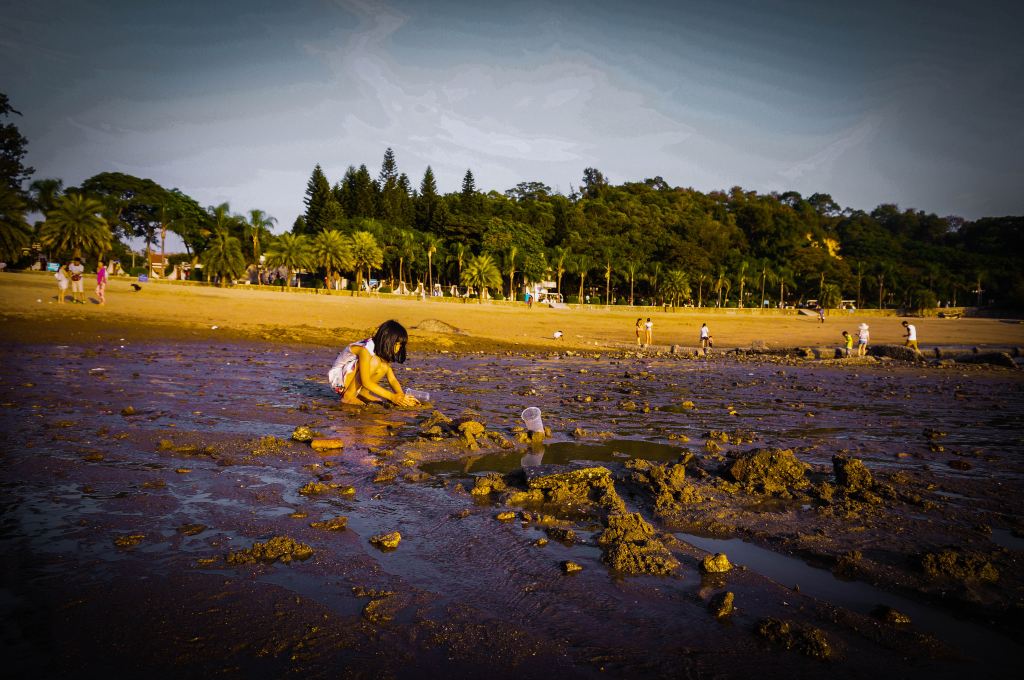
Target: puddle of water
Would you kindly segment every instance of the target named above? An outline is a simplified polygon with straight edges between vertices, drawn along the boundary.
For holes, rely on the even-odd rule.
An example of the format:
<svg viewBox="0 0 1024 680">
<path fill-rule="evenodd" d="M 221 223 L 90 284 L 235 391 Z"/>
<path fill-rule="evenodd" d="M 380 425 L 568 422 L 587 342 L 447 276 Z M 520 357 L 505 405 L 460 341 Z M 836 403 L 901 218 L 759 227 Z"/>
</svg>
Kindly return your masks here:
<svg viewBox="0 0 1024 680">
<path fill-rule="evenodd" d="M 682 447 L 640 440 L 613 440 L 601 443 L 557 442 L 532 449 L 525 453 L 520 451 L 498 453 L 449 461 L 441 461 L 420 465 L 423 470 L 432 474 L 459 472 L 463 473 L 478 472 L 490 472 L 509 473 L 521 467 L 541 465 L 564 465 L 575 461 L 606 462 L 635 458 L 657 461 L 676 461 L 683 451 Z"/>
<path fill-rule="evenodd" d="M 1010 550 L 1019 551 L 1024 551 L 1024 538 L 1016 536 L 1009 530 L 1005 529 L 992 529 L 992 542 Z"/>
<path fill-rule="evenodd" d="M 715 539 L 682 533 L 675 533 L 679 539 L 704 550 L 715 553 L 726 553 L 734 564 L 741 564 L 785 586 L 799 585 L 801 593 L 859 613 L 869 614 L 879 605 L 889 606 L 910 616 L 913 628 L 930 633 L 960 651 L 963 655 L 991 668 L 1006 668 L 1008 664 L 1020 659 L 1024 649 L 1012 640 L 984 627 L 959 619 L 916 601 L 884 591 L 862 582 L 840 580 L 829 571 L 811 566 L 799 559 L 774 552 L 737 539 Z"/>
</svg>

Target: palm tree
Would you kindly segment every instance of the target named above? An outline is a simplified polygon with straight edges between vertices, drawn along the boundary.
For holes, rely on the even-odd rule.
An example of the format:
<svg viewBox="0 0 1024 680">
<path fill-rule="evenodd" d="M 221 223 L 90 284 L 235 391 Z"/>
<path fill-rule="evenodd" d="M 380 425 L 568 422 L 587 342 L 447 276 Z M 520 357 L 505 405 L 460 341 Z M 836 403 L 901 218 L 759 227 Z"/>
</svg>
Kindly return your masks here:
<svg viewBox="0 0 1024 680">
<path fill-rule="evenodd" d="M 687 276 L 680 270 L 674 269 L 667 272 L 664 278 L 662 285 L 661 290 L 666 300 L 672 299 L 672 306 L 678 306 L 679 299 L 688 297 L 690 294 L 690 285 Z"/>
<path fill-rule="evenodd" d="M 611 249 L 605 249 L 604 253 L 605 265 L 606 293 L 604 301 L 605 305 L 610 304 L 610 280 L 612 272 L 612 253 Z"/>
<path fill-rule="evenodd" d="M 239 239 L 230 235 L 226 229 L 215 229 L 208 245 L 201 258 L 208 281 L 214 276 L 218 277 L 218 285 L 223 286 L 226 280 L 233 280 L 242 276 L 245 271 L 245 260 L 242 254 Z"/>
<path fill-rule="evenodd" d="M 749 269 L 749 263 L 745 260 L 741 261 L 737 279 L 739 283 L 739 296 L 738 307 L 742 309 L 744 300 L 744 291 L 748 267 Z"/>
<path fill-rule="evenodd" d="M 713 290 L 718 293 L 718 307 L 722 307 L 722 295 L 724 289 L 726 296 L 728 298 L 728 291 L 731 287 L 731 283 L 726 275 L 726 271 L 724 267 L 720 267 L 719 272 L 714 282 L 714 286 Z"/>
<path fill-rule="evenodd" d="M 626 271 L 629 277 L 630 285 L 630 293 L 629 302 L 630 306 L 634 306 L 634 282 L 636 275 L 640 269 L 640 262 L 634 259 L 629 259 L 626 263 Z"/>
<path fill-rule="evenodd" d="M 333 281 L 335 271 L 348 270 L 354 267 L 354 259 L 351 252 L 349 240 L 338 230 L 323 230 L 314 237 L 311 244 L 310 252 L 312 265 L 326 269 L 328 282 Z"/>
<path fill-rule="evenodd" d="M 506 271 L 509 277 L 509 299 L 514 301 L 515 297 L 513 279 L 516 272 L 516 258 L 518 254 L 518 248 L 512 244 L 505 258 Z"/>
<path fill-rule="evenodd" d="M 290 285 L 294 270 L 311 266 L 312 259 L 308 237 L 287 232 L 275 239 L 266 252 L 266 262 L 269 267 L 285 267 L 287 271 L 286 285 Z"/>
<path fill-rule="evenodd" d="M 556 246 L 553 250 L 555 264 L 556 282 L 556 290 L 561 296 L 561 279 L 567 268 L 567 261 L 571 254 L 571 247 Z"/>
<path fill-rule="evenodd" d="M 779 301 L 781 306 L 785 307 L 785 293 L 787 284 L 792 284 L 794 280 L 794 273 L 787 267 L 778 267 L 776 273 L 776 277 L 780 287 Z"/>
<path fill-rule="evenodd" d="M 394 247 L 399 259 L 399 289 L 405 289 L 404 274 L 403 270 L 405 259 L 409 258 L 411 263 L 414 256 L 415 248 L 415 235 L 411 230 L 405 229 L 398 229 L 394 235 Z"/>
<path fill-rule="evenodd" d="M 278 221 L 274 217 L 267 215 L 264 211 L 257 209 L 250 209 L 249 214 L 249 218 L 244 224 L 244 231 L 246 238 L 251 239 L 252 243 L 253 261 L 258 265 L 261 252 L 260 243 L 260 238 L 261 234 L 270 235 L 270 231 L 272 227 Z"/>
<path fill-rule="evenodd" d="M 25 213 L 28 207 L 20 195 L 16 192 L 5 182 L 0 182 L 0 259 L 7 261 L 15 261 L 21 256 L 22 250 L 31 243 L 31 228 L 25 219 Z"/>
<path fill-rule="evenodd" d="M 705 272 L 698 273 L 698 298 L 697 307 L 703 307 L 703 283 L 709 279 L 709 275 Z"/>
<path fill-rule="evenodd" d="M 763 309 L 765 300 L 765 287 L 768 282 L 774 284 L 777 278 L 775 272 L 769 268 L 769 260 L 766 259 L 761 262 L 761 271 L 762 285 L 760 298 L 758 304 L 759 308 Z"/>
<path fill-rule="evenodd" d="M 44 215 L 54 208 L 55 201 L 62 195 L 63 187 L 63 180 L 55 178 L 34 179 L 29 186 L 30 204 L 31 209 L 40 212 Z"/>
<path fill-rule="evenodd" d="M 462 242 L 457 242 L 451 249 L 446 261 L 448 264 L 457 264 L 457 279 L 461 280 L 463 264 L 467 257 L 470 256 L 470 251 L 467 245 Z"/>
<path fill-rule="evenodd" d="M 658 261 L 652 264 L 646 276 L 647 280 L 651 284 L 651 288 L 655 296 L 661 295 L 658 286 L 661 275 L 661 271 L 663 266 L 662 262 Z"/>
<path fill-rule="evenodd" d="M 478 301 L 482 303 L 482 297 L 486 287 L 500 287 L 502 283 L 502 275 L 490 254 L 484 253 L 469 260 L 461 274 L 460 281 L 463 285 L 476 287 L 478 292 Z"/>
<path fill-rule="evenodd" d="M 367 231 L 355 231 L 350 238 L 350 246 L 353 259 L 353 266 L 356 272 L 356 290 L 360 292 L 362 285 L 362 271 L 365 266 L 367 272 L 367 279 L 370 279 L 370 269 L 381 267 L 383 263 L 383 252 L 373 234 Z"/>
<path fill-rule="evenodd" d="M 46 220 L 40 230 L 40 241 L 43 246 L 60 254 L 70 254 L 75 257 L 80 257 L 85 253 L 101 256 L 111 248 L 112 240 L 111 230 L 107 222 L 100 214 L 104 209 L 103 204 L 96 200 L 77 193 L 72 193 L 56 199 L 53 210 L 46 214 Z"/>
<path fill-rule="evenodd" d="M 574 272 L 580 274 L 580 283 L 578 300 L 579 305 L 583 303 L 583 289 L 586 276 L 591 266 L 591 257 L 581 254 L 576 256 L 574 263 Z"/>
<path fill-rule="evenodd" d="M 441 240 L 433 234 L 428 233 L 423 235 L 423 244 L 428 260 L 428 287 L 432 294 L 433 289 L 432 258 L 437 252 L 441 244 Z"/>
</svg>

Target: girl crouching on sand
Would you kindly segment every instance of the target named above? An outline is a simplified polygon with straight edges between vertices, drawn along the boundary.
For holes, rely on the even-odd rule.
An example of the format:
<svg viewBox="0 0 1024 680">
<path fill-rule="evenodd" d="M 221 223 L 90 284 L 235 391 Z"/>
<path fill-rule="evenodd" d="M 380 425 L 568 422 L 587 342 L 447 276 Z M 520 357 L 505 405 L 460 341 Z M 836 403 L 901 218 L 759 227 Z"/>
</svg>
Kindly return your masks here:
<svg viewBox="0 0 1024 680">
<path fill-rule="evenodd" d="M 328 374 L 330 384 L 341 397 L 343 403 L 360 405 L 367 402 L 388 400 L 397 405 L 409 407 L 417 405 L 419 400 L 405 394 L 391 367 L 392 362 L 405 363 L 408 333 L 402 325 L 392 319 L 380 325 L 373 337 L 348 345 L 338 356 Z M 383 388 L 380 383 L 385 377 L 391 389 Z"/>
</svg>

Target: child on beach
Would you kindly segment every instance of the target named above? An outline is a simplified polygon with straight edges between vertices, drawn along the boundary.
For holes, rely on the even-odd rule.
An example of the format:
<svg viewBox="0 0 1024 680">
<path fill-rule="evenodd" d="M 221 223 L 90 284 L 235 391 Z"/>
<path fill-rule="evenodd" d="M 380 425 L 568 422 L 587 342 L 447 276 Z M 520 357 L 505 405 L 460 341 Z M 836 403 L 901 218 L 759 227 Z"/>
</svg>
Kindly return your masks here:
<svg viewBox="0 0 1024 680">
<path fill-rule="evenodd" d="M 408 334 L 405 328 L 393 319 L 382 324 L 371 338 L 350 344 L 338 356 L 328 374 L 329 382 L 336 392 L 341 395 L 343 403 L 359 405 L 386 400 L 400 406 L 410 407 L 420 404 L 416 398 L 405 394 L 391 367 L 392 362 L 405 363 Z M 380 384 L 383 379 L 387 380 L 390 390 Z"/>
<path fill-rule="evenodd" d="M 641 334 L 643 330 L 643 322 L 642 318 L 636 318 L 635 329 L 637 347 L 640 347 L 642 343 L 641 340 Z"/>
<path fill-rule="evenodd" d="M 843 349 L 845 357 L 850 357 L 853 347 L 853 337 L 846 330 L 842 330 L 842 334 L 844 341 L 844 345 Z"/>
<path fill-rule="evenodd" d="M 58 287 L 58 297 L 57 302 L 61 304 L 65 302 L 65 297 L 69 282 L 69 276 L 65 265 L 61 264 L 55 275 Z"/>
<path fill-rule="evenodd" d="M 105 305 L 105 291 L 107 283 L 107 270 L 102 260 L 98 262 L 96 293 L 100 305 Z"/>
</svg>

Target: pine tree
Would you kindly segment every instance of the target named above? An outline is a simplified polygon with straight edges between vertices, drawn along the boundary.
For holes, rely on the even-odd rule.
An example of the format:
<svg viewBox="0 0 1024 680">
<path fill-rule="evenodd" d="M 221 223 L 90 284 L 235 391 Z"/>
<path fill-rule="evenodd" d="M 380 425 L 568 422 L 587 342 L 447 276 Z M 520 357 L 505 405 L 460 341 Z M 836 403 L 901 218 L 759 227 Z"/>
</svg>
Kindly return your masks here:
<svg viewBox="0 0 1024 680">
<path fill-rule="evenodd" d="M 386 223 L 397 224 L 401 223 L 402 198 L 396 162 L 393 150 L 389 147 L 385 153 L 377 183 L 380 189 L 377 216 Z"/>
<path fill-rule="evenodd" d="M 427 165 L 420 187 L 419 194 L 416 204 L 416 225 L 420 230 L 433 232 L 436 228 L 436 215 L 440 201 L 438 196 L 435 178 L 431 167 Z"/>
<path fill-rule="evenodd" d="M 314 169 L 307 185 L 304 203 L 306 207 L 305 220 L 305 233 L 314 234 L 325 228 L 323 221 L 323 212 L 326 206 L 333 198 L 328 181 L 318 163 Z"/>
</svg>

